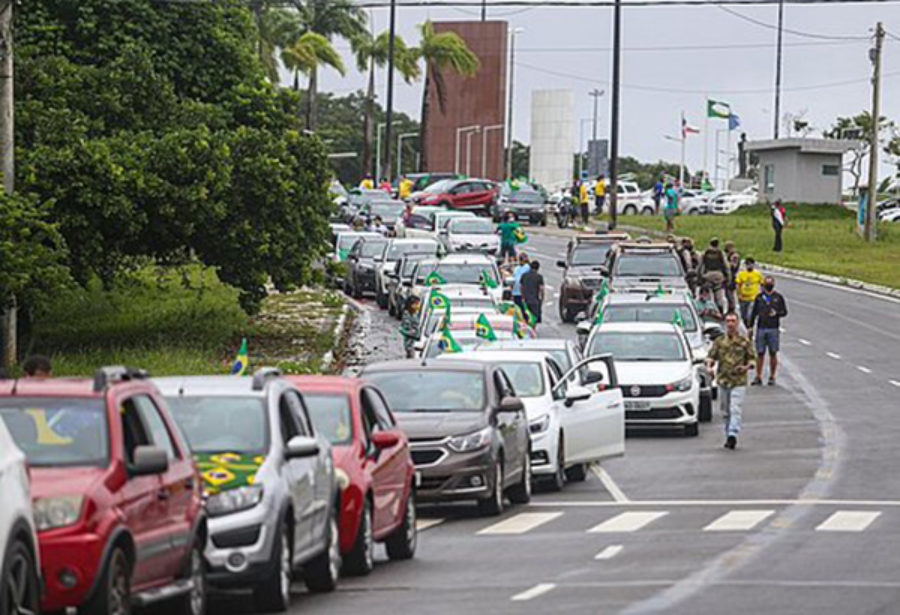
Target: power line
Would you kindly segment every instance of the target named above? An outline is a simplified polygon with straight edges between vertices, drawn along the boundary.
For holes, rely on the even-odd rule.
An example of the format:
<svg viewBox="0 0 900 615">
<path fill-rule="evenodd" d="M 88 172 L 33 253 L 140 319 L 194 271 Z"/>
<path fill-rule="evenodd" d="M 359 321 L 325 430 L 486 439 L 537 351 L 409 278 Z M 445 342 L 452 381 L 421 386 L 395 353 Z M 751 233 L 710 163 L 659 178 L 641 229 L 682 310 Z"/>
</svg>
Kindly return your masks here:
<svg viewBox="0 0 900 615">
<path fill-rule="evenodd" d="M 624 6 L 631 7 L 691 6 L 720 6 L 724 5 L 753 6 L 769 6 L 777 4 L 779 0 L 628 0 Z M 491 3 L 491 7 L 540 7 L 573 8 L 614 7 L 614 0 L 541 0 L 537 1 L 521 0 L 496 0 Z M 481 0 L 397 0 L 397 8 L 428 8 L 481 6 Z M 798 5 L 834 5 L 857 4 L 891 4 L 900 2 L 900 0 L 785 0 L 785 4 Z M 364 8 L 388 8 L 390 3 L 386 0 L 361 0 L 355 5 Z"/>
<path fill-rule="evenodd" d="M 851 36 L 829 35 L 800 31 L 787 28 L 782 28 L 783 31 L 797 36 L 824 40 L 839 41 L 856 41 L 869 40 L 869 36 Z M 761 20 L 756 19 L 722 5 L 716 7 L 736 17 L 759 26 L 774 30 L 777 29 L 777 26 Z"/>
</svg>

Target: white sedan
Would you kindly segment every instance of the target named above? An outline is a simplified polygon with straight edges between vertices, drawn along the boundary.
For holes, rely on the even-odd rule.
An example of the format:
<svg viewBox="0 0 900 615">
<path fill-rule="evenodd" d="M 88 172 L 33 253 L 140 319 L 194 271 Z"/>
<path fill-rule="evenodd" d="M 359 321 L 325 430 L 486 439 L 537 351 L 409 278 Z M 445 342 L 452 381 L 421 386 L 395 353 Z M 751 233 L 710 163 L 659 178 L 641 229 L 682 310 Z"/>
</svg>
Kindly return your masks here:
<svg viewBox="0 0 900 615">
<path fill-rule="evenodd" d="M 577 364 L 566 374 L 548 353 L 529 351 L 497 351 L 481 352 L 477 350 L 456 356 L 469 360 L 486 362 L 502 367 L 512 382 L 516 395 L 524 402 L 531 438 L 531 459 L 533 476 L 555 490 L 561 489 L 567 478 L 574 481 L 585 480 L 588 465 L 599 460 L 624 454 L 624 416 L 622 394 L 613 381 L 605 390 L 591 390 L 586 387 L 569 382 L 569 376 L 589 363 L 607 362 L 607 373 L 616 374 L 610 357 L 591 357 Z M 601 372 L 588 372 L 587 383 L 600 381 Z"/>
</svg>

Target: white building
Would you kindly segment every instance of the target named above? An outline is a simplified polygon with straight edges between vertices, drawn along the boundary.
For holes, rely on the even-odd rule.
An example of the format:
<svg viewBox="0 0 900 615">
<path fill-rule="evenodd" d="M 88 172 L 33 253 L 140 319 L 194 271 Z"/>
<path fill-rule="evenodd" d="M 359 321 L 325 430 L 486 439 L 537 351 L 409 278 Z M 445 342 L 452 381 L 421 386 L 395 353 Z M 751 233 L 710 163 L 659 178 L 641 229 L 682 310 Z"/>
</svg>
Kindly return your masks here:
<svg viewBox="0 0 900 615">
<path fill-rule="evenodd" d="M 530 137 L 530 178 L 552 191 L 571 184 L 573 173 L 573 156 L 572 144 L 575 140 L 575 93 L 570 90 L 537 90 L 532 92 L 531 132 Z"/>
</svg>

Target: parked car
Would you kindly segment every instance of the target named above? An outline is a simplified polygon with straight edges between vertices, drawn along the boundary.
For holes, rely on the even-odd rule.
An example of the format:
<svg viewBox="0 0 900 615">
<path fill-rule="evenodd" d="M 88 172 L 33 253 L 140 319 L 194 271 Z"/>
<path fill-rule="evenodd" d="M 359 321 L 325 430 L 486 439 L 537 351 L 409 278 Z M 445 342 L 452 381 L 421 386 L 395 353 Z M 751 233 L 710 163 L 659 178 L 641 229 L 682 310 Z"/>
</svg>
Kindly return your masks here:
<svg viewBox="0 0 900 615">
<path fill-rule="evenodd" d="M 434 236 L 434 220 L 433 218 L 436 213 L 448 211 L 444 208 L 435 206 L 414 206 L 407 222 L 402 218 L 398 221 L 395 227 L 395 236 L 401 238 L 410 238 L 418 236 L 420 238 L 426 235 L 431 235 L 431 239 L 436 239 Z M 410 235 L 407 234 L 411 230 L 423 231 L 418 234 L 414 232 Z"/>
<path fill-rule="evenodd" d="M 290 605 L 290 587 L 294 571 L 302 567 L 306 584 L 311 591 L 332 591 L 336 586 L 341 563 L 338 542 L 338 497 L 329 442 L 312 426 L 306 405 L 297 389 L 274 368 L 262 368 L 251 379 L 228 376 L 200 376 L 161 378 L 155 381 L 165 395 L 180 428 L 188 440 L 206 489 L 209 533 L 205 553 L 210 584 L 219 589 L 251 588 L 256 609 L 267 611 L 285 611 Z"/>
<path fill-rule="evenodd" d="M 397 266 L 402 257 L 409 254 L 416 254 L 426 257 L 433 257 L 437 255 L 440 247 L 438 242 L 427 239 L 405 238 L 391 238 L 384 251 L 383 257 L 375 271 L 376 279 L 375 287 L 376 301 L 380 308 L 387 308 L 391 284 L 390 273 L 397 270 Z"/>
<path fill-rule="evenodd" d="M 25 456 L 16 445 L 5 425 L 4 420 L 0 420 L 0 493 L 2 497 L 0 508 L 0 614 L 7 615 L 38 613 L 41 594 L 41 582 L 38 543 L 32 511 L 29 480 Z M 5 405 L 0 401 L 0 417 L 7 418 Z"/>
<path fill-rule="evenodd" d="M 690 348 L 680 327 L 674 324 L 629 322 L 601 324 L 593 330 L 586 345 L 585 354 L 590 355 L 610 353 L 613 357 L 625 405 L 625 422 L 627 428 L 653 428 L 682 430 L 685 436 L 697 436 L 699 432 L 700 385 Z"/>
<path fill-rule="evenodd" d="M 412 458 L 419 478 L 417 496 L 420 502 L 476 500 L 481 514 L 500 515 L 505 507 L 505 495 L 514 503 L 528 503 L 531 497 L 530 441 L 524 405 L 515 394 L 512 382 L 502 369 L 484 363 L 465 361 L 394 361 L 367 366 L 361 376 L 378 386 L 383 392 L 401 427 L 410 439 Z"/>
<path fill-rule="evenodd" d="M 315 428 L 331 442 L 336 474 L 341 487 L 340 504 L 340 533 L 344 570 L 352 574 L 363 575 L 370 573 L 374 566 L 375 542 L 384 542 L 389 559 L 395 560 L 411 559 L 414 555 L 417 543 L 414 469 L 406 436 L 398 427 L 383 394 L 377 387 L 361 379 L 329 376 L 289 376 L 289 380 L 301 390 Z"/>
<path fill-rule="evenodd" d="M 348 255 L 357 242 L 363 239 L 384 239 L 379 233 L 359 231 L 353 231 L 349 232 L 339 232 L 336 237 L 334 250 L 330 255 L 331 261 L 340 262 L 346 261 Z"/>
<path fill-rule="evenodd" d="M 487 216 L 491 216 L 491 208 L 498 200 L 498 190 L 494 182 L 486 179 L 469 179 L 449 179 L 440 181 L 430 185 L 423 192 L 416 192 L 411 195 L 409 200 L 421 205 L 432 205 L 444 207 L 448 209 L 471 211 Z"/>
<path fill-rule="evenodd" d="M 674 247 L 669 243 L 642 241 L 638 240 L 633 242 L 619 242 L 615 249 L 609 252 L 607 268 L 611 288 L 618 292 L 635 291 L 639 292 L 654 291 L 660 289 L 688 289 L 686 274 L 681 260 Z"/>
<path fill-rule="evenodd" d="M 685 189 L 680 193 L 678 203 L 680 212 L 684 215 L 704 215 L 712 213 L 711 210 L 710 199 L 714 194 L 710 192 L 704 192 L 696 190 Z"/>
<path fill-rule="evenodd" d="M 486 292 L 498 302 L 503 300 L 504 290 L 504 281 L 494 259 L 486 255 L 476 254 L 458 254 L 450 254 L 440 260 L 430 261 L 421 261 L 416 269 L 414 277 L 410 282 L 410 293 L 424 299 L 430 290 L 432 285 L 428 283 L 428 275 L 435 274 L 444 280 L 439 285 L 468 285 L 478 288 L 482 287 L 485 276 L 493 280 L 495 286 L 487 288 Z"/>
<path fill-rule="evenodd" d="M 499 222 L 507 212 L 513 213 L 517 220 L 546 226 L 548 213 L 544 195 L 540 192 L 527 188 L 523 188 L 514 191 L 508 190 L 502 192 L 497 202 L 491 209 L 491 214 L 495 222 Z"/>
<path fill-rule="evenodd" d="M 609 374 L 616 374 L 611 357 L 590 357 L 565 372 L 549 354 L 543 352 L 510 350 L 481 352 L 477 347 L 474 352 L 468 352 L 458 355 L 461 359 L 486 362 L 503 369 L 512 382 L 516 395 L 524 402 L 531 439 L 531 460 L 533 477 L 556 491 L 562 490 L 568 476 L 575 481 L 585 480 L 590 463 L 624 454 L 625 425 L 622 394 L 614 378 L 604 390 L 592 390 L 578 384 L 570 383 L 569 379 L 582 367 L 597 362 L 605 362 Z M 589 384 L 604 380 L 602 372 L 588 370 L 586 379 Z"/>
<path fill-rule="evenodd" d="M 607 261 L 610 250 L 616 243 L 630 240 L 630 236 L 626 233 L 578 234 L 570 240 L 567 246 L 565 259 L 557 261 L 557 265 L 565 271 L 560 288 L 558 307 L 560 318 L 563 322 L 572 322 L 576 314 L 586 308 L 594 295 L 600 288 L 608 272 Z"/>
<path fill-rule="evenodd" d="M 452 318 L 456 318 L 463 314 L 493 314 L 497 313 L 498 302 L 495 296 L 489 293 L 486 288 L 467 284 L 461 285 L 443 285 L 438 288 L 449 303 Z M 441 317 L 447 312 L 442 308 L 435 308 L 428 303 L 427 294 L 419 311 L 419 339 L 416 345 L 417 350 L 421 351 L 424 347 L 424 342 L 442 323 Z"/>
<path fill-rule="evenodd" d="M 436 241 L 441 241 L 441 231 L 445 229 L 454 218 L 475 218 L 475 213 L 468 211 L 459 211 L 442 209 L 428 216 L 428 222 L 421 229 L 418 224 L 414 224 L 405 229 L 405 237 L 412 238 L 432 239 Z"/>
<path fill-rule="evenodd" d="M 388 240 L 382 236 L 364 238 L 357 242 L 350 251 L 347 257 L 348 271 L 344 283 L 344 288 L 346 292 L 356 298 L 360 298 L 366 292 L 374 293 L 376 289 L 377 269 L 381 265 Z"/>
<path fill-rule="evenodd" d="M 741 207 L 753 205 L 759 200 L 755 193 L 749 192 L 733 193 L 735 192 L 721 192 L 710 198 L 710 211 L 714 214 L 729 214 L 735 212 Z"/>
<path fill-rule="evenodd" d="M 420 192 L 424 190 L 429 186 L 439 181 L 450 179 L 455 179 L 460 178 L 458 174 L 450 172 L 429 172 L 427 173 L 417 173 L 407 174 L 406 177 L 413 182 L 412 193 Z"/>
<path fill-rule="evenodd" d="M 412 286 L 412 282 L 415 276 L 417 266 L 420 261 L 433 259 L 434 255 L 411 253 L 403 256 L 395 265 L 394 269 L 385 273 L 386 281 L 387 307 L 389 315 L 398 319 L 402 317 L 402 312 L 408 293 Z"/>
<path fill-rule="evenodd" d="M 395 200 L 376 200 L 362 205 L 357 214 L 356 218 L 364 224 L 374 220 L 376 217 L 380 217 L 384 226 L 388 229 L 389 233 L 394 233 L 398 221 L 402 215 L 405 208 L 403 201 Z"/>
<path fill-rule="evenodd" d="M 499 252 L 500 240 L 489 220 L 481 218 L 452 218 L 440 231 L 440 240 L 448 253 L 461 252 L 472 252 L 495 255 Z"/>
<path fill-rule="evenodd" d="M 645 197 L 642 193 L 637 183 L 632 181 L 618 181 L 617 204 L 618 211 L 625 215 L 655 215 L 655 206 L 651 198 Z"/>
<path fill-rule="evenodd" d="M 202 615 L 206 608 L 206 570 L 202 556 L 207 536 L 207 519 L 203 509 L 200 479 L 189 451 L 157 388 L 138 370 L 120 367 L 100 368 L 93 379 L 28 379 L 0 384 L 0 415 L 28 461 L 32 482 L 31 489 L 44 583 L 41 610 L 50 612 L 73 608 L 86 613 L 129 613 L 132 608 L 171 599 L 170 611 L 181 614 Z"/>
</svg>

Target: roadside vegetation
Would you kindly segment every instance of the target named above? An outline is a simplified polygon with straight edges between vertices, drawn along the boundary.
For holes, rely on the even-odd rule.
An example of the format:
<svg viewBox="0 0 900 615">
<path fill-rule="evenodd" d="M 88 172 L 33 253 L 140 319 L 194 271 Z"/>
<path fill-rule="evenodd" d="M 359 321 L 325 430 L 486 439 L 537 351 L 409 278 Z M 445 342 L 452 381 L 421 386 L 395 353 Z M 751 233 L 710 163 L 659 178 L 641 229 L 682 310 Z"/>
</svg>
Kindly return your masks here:
<svg viewBox="0 0 900 615">
<path fill-rule="evenodd" d="M 676 235 L 692 236 L 698 249 L 702 251 L 711 237 L 734 241 L 740 254 L 753 257 L 760 262 L 807 270 L 896 288 L 900 288 L 900 276 L 896 270 L 900 261 L 900 231 L 889 224 L 879 224 L 879 240 L 873 244 L 867 244 L 856 232 L 856 213 L 840 206 L 787 204 L 788 225 L 784 232 L 784 250 L 780 255 L 772 251 L 773 235 L 768 207 L 761 205 L 741 209 L 733 214 L 720 216 L 681 216 L 676 219 Z M 662 217 L 636 216 L 620 216 L 620 223 L 660 231 L 666 229 Z"/>
</svg>

